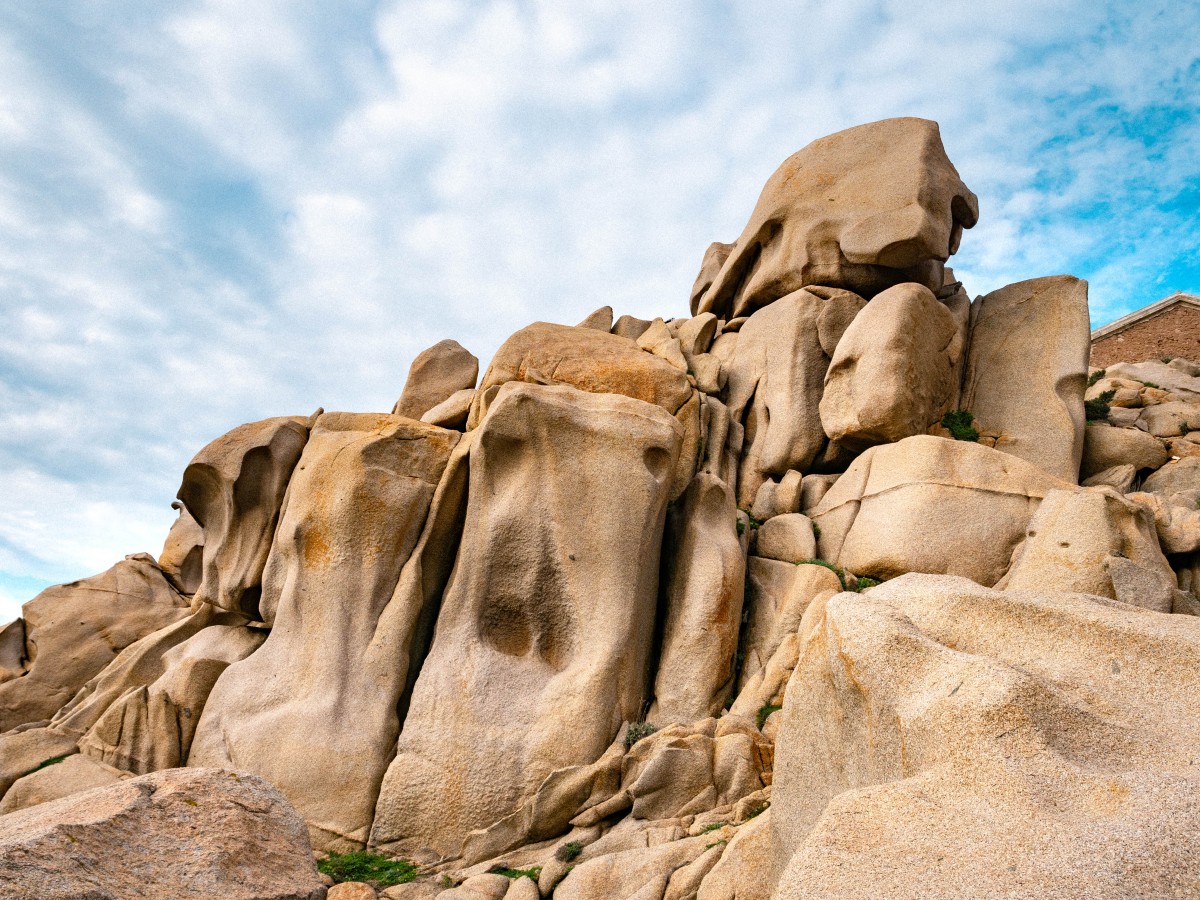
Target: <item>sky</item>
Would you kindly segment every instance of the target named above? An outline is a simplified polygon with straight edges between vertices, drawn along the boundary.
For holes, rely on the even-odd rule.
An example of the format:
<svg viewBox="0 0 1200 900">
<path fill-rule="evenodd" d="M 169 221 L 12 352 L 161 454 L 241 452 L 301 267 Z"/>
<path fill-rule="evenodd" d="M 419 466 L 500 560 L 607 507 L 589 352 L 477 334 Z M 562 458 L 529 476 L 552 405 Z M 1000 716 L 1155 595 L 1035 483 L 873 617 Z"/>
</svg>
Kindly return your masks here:
<svg viewBox="0 0 1200 900">
<path fill-rule="evenodd" d="M 815 138 L 867 121 L 908 114 L 938 120 L 949 156 L 980 201 L 981 217 L 951 265 L 973 296 L 1028 278 L 1067 272 L 1088 279 L 1094 327 L 1177 290 L 1200 291 L 1200 27 L 1192 4 L 1153 2 L 753 2 L 421 2 L 66 0 L 0 7 L 0 623 L 44 586 L 100 572 L 128 553 L 160 551 L 183 467 L 202 445 L 242 422 L 317 409 L 390 411 L 416 352 L 452 336 L 486 362 L 507 336 L 535 319 L 573 324 L 601 305 L 645 318 L 687 315 L 687 296 L 708 243 L 738 236 L 768 175 L 789 155 Z"/>
</svg>

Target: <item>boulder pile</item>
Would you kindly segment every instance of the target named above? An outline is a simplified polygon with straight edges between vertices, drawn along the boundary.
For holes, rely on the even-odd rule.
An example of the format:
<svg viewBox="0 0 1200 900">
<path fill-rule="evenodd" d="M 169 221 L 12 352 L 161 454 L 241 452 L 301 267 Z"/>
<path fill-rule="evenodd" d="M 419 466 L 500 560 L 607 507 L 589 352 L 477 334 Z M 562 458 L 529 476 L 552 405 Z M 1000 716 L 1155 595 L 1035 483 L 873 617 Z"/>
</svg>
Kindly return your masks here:
<svg viewBox="0 0 1200 900">
<path fill-rule="evenodd" d="M 741 237 L 707 249 L 686 318 L 641 320 L 602 308 L 576 326 L 536 323 L 509 337 L 486 368 L 453 340 L 420 354 L 392 413 L 323 412 L 243 424 L 202 449 L 183 472 L 177 519 L 158 558 L 136 553 L 98 576 L 45 590 L 0 632 L 0 894 L 19 896 L 355 897 L 598 900 L 799 900 L 803 898 L 1200 896 L 1200 862 L 1186 839 L 1200 828 L 1200 366 L 1179 358 L 1090 369 L 1087 283 L 1066 275 L 1027 280 L 972 299 L 947 265 L 979 205 L 945 154 L 936 123 L 907 117 L 864 125 L 817 141 L 790 157 L 768 182 Z"/>
</svg>

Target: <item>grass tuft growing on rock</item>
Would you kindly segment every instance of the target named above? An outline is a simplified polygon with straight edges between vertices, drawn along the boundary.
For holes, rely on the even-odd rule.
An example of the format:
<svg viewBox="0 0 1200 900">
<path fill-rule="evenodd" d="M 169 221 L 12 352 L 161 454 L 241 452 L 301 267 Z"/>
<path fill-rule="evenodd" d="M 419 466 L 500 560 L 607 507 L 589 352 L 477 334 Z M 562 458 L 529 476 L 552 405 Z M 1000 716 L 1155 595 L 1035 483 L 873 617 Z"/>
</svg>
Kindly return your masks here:
<svg viewBox="0 0 1200 900">
<path fill-rule="evenodd" d="M 495 866 L 489 872 L 489 874 L 498 874 L 514 880 L 523 877 L 529 877 L 532 881 L 537 882 L 543 867 L 538 866 L 525 869 L 518 869 L 508 868 L 501 866 Z"/>
<path fill-rule="evenodd" d="M 371 884 L 378 889 L 413 881 L 418 875 L 418 867 L 409 861 L 401 859 L 391 859 L 385 856 L 365 851 L 355 851 L 350 853 L 340 854 L 332 853 L 317 862 L 317 867 L 320 872 L 329 876 L 336 882 L 363 882 Z"/>
<path fill-rule="evenodd" d="M 1105 377 L 1106 371 L 1105 369 L 1100 369 L 1090 374 L 1087 385 L 1089 387 L 1093 386 Z"/>
<path fill-rule="evenodd" d="M 966 410 L 946 411 L 941 421 L 941 426 L 947 429 L 955 440 L 974 442 L 978 441 L 979 433 L 973 426 L 974 417 L 972 413 Z"/>
<path fill-rule="evenodd" d="M 43 761 L 23 775 L 28 775 L 64 761 L 70 754 L 65 754 L 58 756 L 52 757 Z"/>
<path fill-rule="evenodd" d="M 1085 401 L 1084 405 L 1085 411 L 1085 418 L 1089 423 L 1107 420 L 1110 410 L 1110 401 L 1115 397 L 1115 390 L 1109 390 L 1103 392 L 1095 398 Z"/>
<path fill-rule="evenodd" d="M 555 858 L 562 862 L 570 862 L 577 858 L 581 853 L 583 849 L 583 845 L 580 841 L 574 840 L 566 843 L 558 847 L 555 853 Z"/>
<path fill-rule="evenodd" d="M 653 734 L 657 729 L 652 723 L 646 722 L 630 723 L 625 738 L 625 745 L 627 750 L 631 749 L 634 744 L 638 741 Z"/>
<path fill-rule="evenodd" d="M 761 706 L 756 715 L 756 727 L 761 731 L 770 715 L 782 709 L 782 705 L 776 705 L 768 703 Z"/>
</svg>

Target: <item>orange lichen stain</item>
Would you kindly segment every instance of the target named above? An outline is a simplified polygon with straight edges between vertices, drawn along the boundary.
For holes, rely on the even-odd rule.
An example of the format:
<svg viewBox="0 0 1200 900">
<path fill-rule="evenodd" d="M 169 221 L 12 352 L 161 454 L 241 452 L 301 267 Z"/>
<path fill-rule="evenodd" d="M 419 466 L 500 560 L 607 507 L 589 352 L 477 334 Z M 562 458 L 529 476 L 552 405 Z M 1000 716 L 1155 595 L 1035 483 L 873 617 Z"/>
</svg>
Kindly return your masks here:
<svg viewBox="0 0 1200 900">
<path fill-rule="evenodd" d="M 1129 787 L 1124 783 L 1113 779 L 1103 783 L 1096 784 L 1093 788 L 1093 801 L 1098 811 L 1105 814 L 1116 814 L 1130 795 Z"/>
<path fill-rule="evenodd" d="M 304 535 L 303 542 L 303 554 L 306 565 L 313 566 L 327 564 L 330 560 L 330 548 L 327 540 L 322 530 L 318 528 L 313 528 Z"/>
</svg>

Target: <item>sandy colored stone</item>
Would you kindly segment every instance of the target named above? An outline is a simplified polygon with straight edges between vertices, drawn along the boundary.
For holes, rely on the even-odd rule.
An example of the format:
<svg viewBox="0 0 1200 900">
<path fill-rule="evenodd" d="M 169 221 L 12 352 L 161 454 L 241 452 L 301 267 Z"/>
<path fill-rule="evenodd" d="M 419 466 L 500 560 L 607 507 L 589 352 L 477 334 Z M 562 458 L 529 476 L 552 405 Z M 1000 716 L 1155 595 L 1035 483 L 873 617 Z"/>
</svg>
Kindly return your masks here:
<svg viewBox="0 0 1200 900">
<path fill-rule="evenodd" d="M 836 474 L 811 474 L 804 477 L 801 488 L 800 506 L 799 511 L 807 515 L 817 506 L 840 476 Z"/>
<path fill-rule="evenodd" d="M 17 780 L 5 794 L 0 802 L 0 815 L 6 814 L 65 797 L 98 787 L 104 787 L 132 777 L 130 774 L 81 754 L 68 756 L 60 762 L 44 767 Z"/>
<path fill-rule="evenodd" d="M 860 595 L 840 594 L 803 625 L 804 652 L 787 691 L 772 794 L 772 826 L 785 870 L 773 898 L 961 897 L 989 896 L 1001 885 L 1006 896 L 1107 898 L 1189 896 L 1200 890 L 1200 861 L 1174 837 L 1200 827 L 1200 779 L 1194 762 L 1200 728 L 1200 621 L 1191 616 L 1168 616 L 1084 595 L 987 590 L 961 578 L 910 575 Z"/>
<path fill-rule="evenodd" d="M 694 312 L 699 309 L 703 299 L 725 264 L 735 245 L 721 242 L 712 242 L 706 250 L 702 259 L 701 267 L 693 286 L 690 297 L 690 309 Z"/>
<path fill-rule="evenodd" d="M 841 287 L 868 298 L 897 283 L 916 282 L 935 290 L 943 286 L 943 262 L 956 251 L 963 227 L 973 227 L 978 217 L 977 198 L 963 183 L 945 153 L 936 122 L 914 118 L 893 118 L 859 126 L 814 141 L 785 161 L 767 182 L 746 227 L 706 289 L 702 283 L 722 252 L 711 247 L 693 292 L 692 313 L 710 311 L 725 319 L 742 315 L 810 284 Z"/>
<path fill-rule="evenodd" d="M 377 892 L 371 885 L 361 882 L 343 882 L 330 887 L 326 896 L 326 900 L 375 900 Z"/>
<path fill-rule="evenodd" d="M 1106 425 L 1087 425 L 1085 435 L 1084 448 L 1080 476 L 1085 479 L 1114 466 L 1129 464 L 1139 471 L 1159 468 L 1167 462 L 1169 458 L 1162 441 L 1142 431 L 1131 428 L 1119 428 Z"/>
<path fill-rule="evenodd" d="M 833 353 L 819 405 L 822 428 L 830 438 L 854 451 L 924 433 L 940 420 L 956 399 L 966 335 L 950 310 L 936 299 L 932 291 L 920 284 L 900 284 L 876 295 L 849 325 Z"/>
<path fill-rule="evenodd" d="M 770 809 L 735 830 L 717 863 L 701 882 L 696 900 L 763 900 L 770 897 L 777 878 L 777 865 Z"/>
<path fill-rule="evenodd" d="M 0 627 L 0 683 L 19 677 L 26 671 L 26 661 L 25 626 L 23 619 L 18 618 Z"/>
<path fill-rule="evenodd" d="M 736 529 L 737 519 L 733 493 L 723 480 L 701 472 L 669 512 L 664 542 L 665 612 L 650 718 L 654 722 L 690 722 L 720 713 L 729 698 L 733 683 L 745 584 L 745 563 Z"/>
<path fill-rule="evenodd" d="M 1144 408 L 1139 415 L 1139 428 L 1144 426 L 1148 433 L 1158 438 L 1172 438 L 1187 434 L 1193 431 L 1200 431 L 1200 397 L 1197 403 L 1179 402 L 1166 402 Z"/>
<path fill-rule="evenodd" d="M 1184 457 L 1167 463 L 1145 479 L 1141 488 L 1145 491 L 1167 495 L 1190 491 L 1200 490 L 1200 457 Z"/>
<path fill-rule="evenodd" d="M 995 584 L 1008 569 L 1013 549 L 1024 538 L 1027 524 L 1048 490 L 1072 488 L 1071 484 L 1056 480 L 1039 467 L 1011 455 L 974 443 L 922 435 L 871 448 L 858 457 L 810 514 L 820 529 L 818 555 L 858 575 L 886 580 L 908 572 L 963 575 L 985 585 Z"/>
<path fill-rule="evenodd" d="M 464 430 L 475 393 L 475 389 L 464 389 L 456 392 L 446 399 L 423 414 L 420 418 L 422 422 L 440 427 L 457 430 Z"/>
<path fill-rule="evenodd" d="M 784 691 L 799 658 L 799 644 L 795 631 L 783 635 L 774 651 L 763 666 L 745 678 L 729 710 L 732 714 L 756 719 L 765 706 L 782 706 Z M 832 591 L 817 595 L 812 602 L 819 603 L 831 596 Z M 767 727 L 764 721 L 762 732 L 772 740 L 767 733 Z"/>
<path fill-rule="evenodd" d="M 971 332 L 960 407 L 973 413 L 978 429 L 999 434 L 995 448 L 1039 466 L 1057 479 L 1077 484 L 1083 450 L 1085 422 L 1083 400 L 1087 379 L 1090 332 L 1086 282 L 1069 275 L 1033 279 L 1012 284 L 977 299 L 971 307 Z"/>
<path fill-rule="evenodd" d="M 161 675 L 147 683 L 148 672 L 123 680 L 128 688 L 116 699 L 89 713 L 82 721 L 67 719 L 60 724 L 57 716 L 54 726 L 76 730 L 98 714 L 88 731 L 79 739 L 82 753 L 124 770 L 139 774 L 181 766 L 188 758 L 192 740 L 213 685 L 228 666 L 243 659 L 259 648 L 267 636 L 265 631 L 236 625 L 210 624 L 159 654 Z M 111 696 L 101 689 L 94 694 L 102 702 Z"/>
<path fill-rule="evenodd" d="M 715 337 L 719 323 L 717 317 L 711 313 L 704 313 L 681 321 L 676 331 L 676 336 L 680 343 L 681 349 L 690 366 L 694 364 L 696 356 L 707 354 Z"/>
<path fill-rule="evenodd" d="M 816 540 L 812 522 L 806 515 L 796 512 L 776 516 L 763 523 L 757 532 L 755 551 L 756 555 L 763 558 L 793 563 L 816 558 Z"/>
<path fill-rule="evenodd" d="M 163 898 L 198 900 L 219 897 L 231 900 L 318 900 L 326 895 L 311 854 L 303 821 L 274 787 L 257 777 L 210 769 L 175 769 L 143 776 L 0 817 L 0 896 L 46 900 L 75 900 L 82 897 Z"/>
<path fill-rule="evenodd" d="M 202 578 L 194 600 L 257 618 L 262 575 L 274 534 L 286 488 L 308 438 L 308 420 L 296 417 L 278 417 L 241 425 L 202 448 L 186 467 L 177 496 L 204 531 Z"/>
<path fill-rule="evenodd" d="M 527 876 L 523 876 L 513 880 L 504 896 L 504 900 L 540 900 L 540 895 L 537 883 Z"/>
<path fill-rule="evenodd" d="M 194 594 L 202 581 L 202 570 L 204 535 L 203 530 L 180 501 L 174 501 L 171 507 L 178 510 L 178 515 L 170 530 L 158 559 L 159 566 L 175 587 L 182 593 L 189 596 Z"/>
<path fill-rule="evenodd" d="M 1137 476 L 1137 468 L 1132 464 L 1121 464 L 1103 470 L 1082 480 L 1081 485 L 1085 487 L 1104 486 L 1111 487 L 1120 493 L 1125 493 L 1131 490 Z"/>
<path fill-rule="evenodd" d="M 1200 551 L 1200 490 L 1174 495 L 1145 492 L 1135 492 L 1128 495 L 1128 499 L 1145 507 L 1153 517 L 1158 538 L 1163 550 L 1171 554 L 1188 554 Z"/>
<path fill-rule="evenodd" d="M 555 900 L 630 900 L 635 897 L 661 900 L 673 872 L 701 857 L 713 840 L 711 836 L 700 836 L 639 849 L 633 849 L 607 855 L 581 863 L 557 887 L 554 894 Z M 648 888 L 646 895 L 637 893 Z"/>
<path fill-rule="evenodd" d="M 577 327 L 591 328 L 607 332 L 612 330 L 613 324 L 613 318 L 614 312 L 612 306 L 605 306 L 596 310 L 579 323 Z"/>
<path fill-rule="evenodd" d="M 997 587 L 1009 590 L 1062 591 L 1096 595 L 1163 612 L 1171 612 L 1175 578 L 1159 546 L 1153 516 L 1143 506 L 1103 487 L 1080 491 L 1050 490 L 1030 521 L 1026 538 L 1015 553 L 1012 566 Z"/>
<path fill-rule="evenodd" d="M 1177 458 L 1200 456 L 1200 433 L 1192 436 L 1166 439 L 1167 450 L 1170 455 Z"/>
<path fill-rule="evenodd" d="M 260 650 L 222 672 L 206 704 L 189 754 L 188 765 L 226 765 L 257 773 L 277 785 L 308 821 L 314 847 L 324 850 L 360 849 L 367 839 L 379 786 L 400 729 L 398 714 L 415 678 L 421 648 L 429 638 L 436 602 L 449 571 L 465 484 L 464 459 L 451 456 L 461 435 L 391 414 L 326 413 L 317 420 L 291 486 L 264 577 L 263 612 L 273 629 Z"/>
<path fill-rule="evenodd" d="M 663 359 L 676 368 L 686 373 L 689 369 L 689 365 L 683 354 L 679 340 L 672 333 L 662 319 L 658 317 L 651 325 L 636 341 L 638 347 Z"/>
<path fill-rule="evenodd" d="M 510 383 L 499 389 L 471 451 L 469 500 L 454 575 L 445 593 L 432 646 L 422 668 L 399 742 L 379 796 L 371 842 L 389 852 L 425 847 L 456 855 L 468 830 L 487 827 L 516 810 L 555 769 L 596 761 L 610 744 L 623 721 L 637 721 L 646 698 L 663 524 L 681 439 L 679 423 L 660 407 L 615 394 L 590 393 L 567 387 Z"/>
<path fill-rule="evenodd" d="M 48 720 L 75 695 L 77 691 L 113 661 L 122 650 L 142 638 L 189 614 L 187 600 L 176 591 L 149 555 L 139 554 L 128 557 L 100 575 L 46 589 L 22 606 L 24 632 L 24 673 L 0 683 L 0 733 L 25 723 Z"/>
<path fill-rule="evenodd" d="M 1170 363 L 1164 364 L 1156 359 L 1142 362 L 1130 363 L 1123 362 L 1106 367 L 1106 377 L 1118 378 L 1141 383 L 1147 382 L 1181 396 L 1190 401 L 1200 401 L 1200 378 L 1187 369 Z"/>
<path fill-rule="evenodd" d="M 480 874 L 468 878 L 455 888 L 443 892 L 437 896 L 445 900 L 503 900 L 512 882 L 505 875 L 494 874 Z"/>
<path fill-rule="evenodd" d="M 610 330 L 612 334 L 636 341 L 652 323 L 647 320 L 640 319 L 629 315 L 621 315 L 616 321 Z"/>
<path fill-rule="evenodd" d="M 419 420 L 428 412 L 444 402 L 459 391 L 475 388 L 479 369 L 479 360 L 456 341 L 447 339 L 437 343 L 418 354 L 411 365 L 403 391 L 392 411 L 393 415 Z"/>
<path fill-rule="evenodd" d="M 44 727 L 28 727 L 0 734 L 0 798 L 19 779 L 29 774 L 43 764 L 53 759 L 78 753 L 76 740 Z"/>
</svg>

